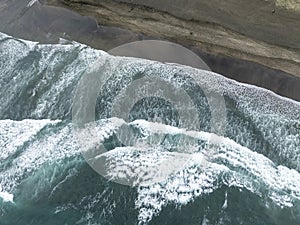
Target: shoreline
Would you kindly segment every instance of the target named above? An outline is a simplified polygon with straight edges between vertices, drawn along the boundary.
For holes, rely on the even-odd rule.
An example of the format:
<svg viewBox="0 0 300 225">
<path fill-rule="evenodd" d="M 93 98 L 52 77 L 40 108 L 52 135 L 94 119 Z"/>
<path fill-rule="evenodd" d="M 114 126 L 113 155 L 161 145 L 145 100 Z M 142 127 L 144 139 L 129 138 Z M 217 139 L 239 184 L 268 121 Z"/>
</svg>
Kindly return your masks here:
<svg viewBox="0 0 300 225">
<path fill-rule="evenodd" d="M 82 15 L 95 18 L 99 24 L 107 26 L 113 26 L 118 27 L 148 36 L 156 36 L 179 44 L 188 45 L 193 45 L 208 53 L 218 55 L 223 55 L 234 58 L 255 62 L 274 69 L 283 71 L 297 77 L 300 77 L 300 49 L 292 49 L 292 45 L 284 47 L 249 37 L 227 28 L 221 24 L 214 23 L 210 21 L 204 21 L 181 17 L 177 15 L 176 17 L 168 12 L 160 11 L 153 7 L 151 7 L 139 1 L 118 1 L 118 2 L 111 0 L 95 1 L 83 0 L 85 1 L 67 0 L 49 0 L 47 4 L 58 6 L 65 7 L 77 12 Z"/>
<path fill-rule="evenodd" d="M 155 38 L 174 42 L 182 45 L 194 51 L 210 66 L 213 71 L 235 80 L 246 83 L 266 88 L 280 95 L 300 101 L 300 95 L 299 91 L 300 83 L 300 42 L 298 43 L 299 50 L 291 47 L 296 45 L 293 41 L 288 47 L 281 47 L 282 44 L 288 45 L 288 39 L 284 43 L 271 44 L 272 40 L 266 39 L 269 43 L 240 34 L 230 29 L 225 28 L 224 24 L 218 24 L 208 18 L 209 21 L 200 21 L 201 17 L 192 12 L 186 18 L 182 18 L 185 13 L 173 7 L 167 8 L 172 5 L 165 0 L 163 4 L 156 0 L 150 2 L 146 1 L 132 0 L 121 0 L 117 1 L 111 0 L 85 0 L 81 1 L 73 0 L 48 0 L 48 4 L 70 9 L 77 12 L 82 15 L 94 18 L 100 25 L 117 27 L 123 29 L 128 30 L 136 34 L 142 34 L 145 39 L 150 36 Z M 276 14 L 285 16 L 286 9 L 277 10 Z M 291 17 L 298 16 L 297 11 L 296 14 L 291 13 Z M 193 0 L 188 0 L 189 2 L 198 3 Z M 261 26 L 268 26 L 268 22 Z M 274 16 L 270 10 L 271 17 Z M 179 15 L 174 16 L 177 12 Z M 229 0 L 232 2 L 237 0 Z M 260 2 L 262 0 L 254 0 Z"/>
<path fill-rule="evenodd" d="M 259 58 L 255 61 L 245 59 L 240 55 L 225 54 L 228 49 L 224 48 L 226 52 L 212 52 L 214 46 L 203 43 L 204 48 L 196 44 L 183 37 L 179 40 L 172 38 L 165 37 L 159 34 L 146 35 L 141 32 L 136 32 L 117 25 L 106 26 L 102 24 L 99 18 L 97 23 L 91 16 L 82 16 L 66 5 L 64 7 L 51 5 L 55 2 L 61 4 L 61 0 L 48 0 L 48 4 L 41 0 L 36 2 L 30 7 L 26 7 L 29 1 L 20 2 L 16 0 L 13 0 L 0 8 L 0 18 L 3 22 L 0 25 L 0 31 L 17 38 L 25 39 L 35 41 L 42 43 L 57 43 L 60 38 L 72 41 L 73 40 L 90 46 L 94 48 L 106 51 L 123 44 L 134 41 L 154 39 L 170 41 L 180 44 L 198 54 L 209 66 L 213 71 L 240 82 L 251 84 L 268 89 L 282 96 L 300 101 L 300 94 L 299 90 L 300 84 L 300 79 L 294 75 L 274 68 L 265 66 Z M 190 34 L 189 30 L 187 36 L 196 36 L 195 33 Z M 77 5 L 83 9 L 86 5 Z M 276 59 L 282 63 L 284 63 L 283 59 Z M 139 12 L 140 9 L 137 6 L 135 10 Z M 206 39 L 210 39 L 210 35 L 207 35 Z M 205 26 L 200 29 L 209 29 Z M 213 24 L 207 23 L 208 27 Z M 120 3 L 116 3 L 116 8 Z M 210 32 L 215 31 L 210 28 Z M 32 27 L 30 24 L 36 24 Z M 191 22 L 197 23 L 195 20 Z"/>
</svg>

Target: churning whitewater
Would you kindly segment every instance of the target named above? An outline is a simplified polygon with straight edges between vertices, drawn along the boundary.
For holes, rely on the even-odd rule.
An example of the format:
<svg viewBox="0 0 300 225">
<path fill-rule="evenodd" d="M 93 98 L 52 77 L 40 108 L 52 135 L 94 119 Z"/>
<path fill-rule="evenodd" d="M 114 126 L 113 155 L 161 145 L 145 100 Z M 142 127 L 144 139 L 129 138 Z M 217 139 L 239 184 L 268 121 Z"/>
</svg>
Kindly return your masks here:
<svg viewBox="0 0 300 225">
<path fill-rule="evenodd" d="M 184 66 L 133 58 L 111 56 L 107 53 L 78 43 L 56 44 L 43 44 L 17 39 L 0 33 L 0 148 L 0 224 L 158 224 L 204 224 L 300 224 L 300 104 L 258 87 L 242 84 L 215 73 Z M 145 85 L 152 85 L 149 80 L 159 80 L 185 92 L 194 103 L 185 109 L 198 115 L 190 119 L 199 125 L 199 129 L 188 127 L 180 120 L 181 110 L 158 96 L 151 96 L 137 101 L 128 112 L 128 118 L 115 117 L 116 102 L 121 104 L 127 96 L 124 91 L 127 87 L 137 92 L 139 86 L 131 84 L 140 79 L 146 79 Z M 80 99 L 78 88 L 91 68 L 104 82 L 95 99 Z M 212 127 L 213 114 L 207 96 L 222 96 L 226 110 L 226 123 L 221 132 Z M 74 124 L 74 106 L 85 112 L 85 101 L 95 101 L 92 120 L 83 119 L 84 124 Z M 84 88 L 91 89 L 96 86 L 92 82 L 86 82 Z M 96 173 L 97 169 L 104 172 L 100 175 Z"/>
</svg>

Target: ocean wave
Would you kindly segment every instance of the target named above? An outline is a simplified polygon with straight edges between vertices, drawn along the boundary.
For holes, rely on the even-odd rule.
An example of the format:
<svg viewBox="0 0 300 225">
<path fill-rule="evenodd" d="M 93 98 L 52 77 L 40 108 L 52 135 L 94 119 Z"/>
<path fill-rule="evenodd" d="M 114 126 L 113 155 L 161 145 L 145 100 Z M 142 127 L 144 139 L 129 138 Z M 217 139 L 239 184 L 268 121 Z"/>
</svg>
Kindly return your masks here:
<svg viewBox="0 0 300 225">
<path fill-rule="evenodd" d="M 199 117 L 194 120 L 201 125 L 201 130 L 211 132 L 211 110 L 203 89 L 208 93 L 224 96 L 226 107 L 226 130 L 224 135 L 244 146 L 265 155 L 277 163 L 299 170 L 299 158 L 300 146 L 299 142 L 300 116 L 300 107 L 299 103 L 279 96 L 270 91 L 251 85 L 242 84 L 215 73 L 178 65 L 172 65 L 146 60 L 111 56 L 102 51 L 93 49 L 84 45 L 76 43 L 49 45 L 16 39 L 1 33 L 0 40 L 0 46 L 2 50 L 0 55 L 1 67 L 0 83 L 2 88 L 0 98 L 0 118 L 18 120 L 30 118 L 35 119 L 71 119 L 72 108 L 76 95 L 76 88 L 86 72 L 92 68 L 102 69 L 98 74 L 109 79 L 99 92 L 95 107 L 96 119 L 110 118 L 115 99 L 122 99 L 122 90 L 130 87 L 130 83 L 135 80 L 137 76 L 145 77 L 151 79 L 158 78 L 163 80 L 178 89 L 182 89 L 194 102 L 193 108 L 197 110 Z M 147 102 L 139 104 L 135 112 L 131 112 L 133 116 L 132 120 L 143 119 L 145 115 L 153 113 L 143 108 Z M 163 103 L 158 104 L 155 109 L 157 115 L 175 114 Z M 170 125 L 177 125 L 176 118 L 165 118 Z"/>
<path fill-rule="evenodd" d="M 103 211 L 103 215 L 112 214 L 113 209 L 117 207 L 112 189 L 112 182 L 132 185 L 130 195 L 136 195 L 132 203 L 138 212 L 137 218 L 140 224 L 147 223 L 157 216 L 169 205 L 184 206 L 216 192 L 224 187 L 239 188 L 259 197 L 262 204 L 299 210 L 300 186 L 300 106 L 298 102 L 281 97 L 268 90 L 250 85 L 242 84 L 218 74 L 185 66 L 169 64 L 140 59 L 112 56 L 105 52 L 74 42 L 64 44 L 48 45 L 17 39 L 0 33 L 0 83 L 1 87 L 0 102 L 0 146 L 2 150 L 0 154 L 0 197 L 8 204 L 12 202 L 18 206 L 36 199 L 58 200 L 64 190 L 64 185 L 81 173 L 86 161 L 109 181 L 100 184 L 107 195 L 96 194 L 71 202 L 60 202 L 53 211 L 55 215 L 72 209 L 77 210 L 81 201 L 87 203 L 88 207 L 83 207 L 82 216 L 77 223 L 86 223 L 96 216 L 90 210 L 102 201 L 109 202 L 109 211 Z M 136 90 L 129 85 L 141 78 L 152 80 L 158 79 L 185 93 L 194 103 L 183 110 L 195 112 L 199 115 L 189 119 L 195 123 L 201 125 L 199 129 L 193 129 L 180 121 L 179 114 L 169 103 L 155 96 L 151 99 L 146 98 L 134 104 L 128 118 L 113 118 L 114 105 L 126 98 L 126 89 Z M 76 124 L 72 112 L 75 102 L 81 103 L 81 99 L 76 99 L 79 85 L 90 72 L 99 73 L 104 84 L 99 86 L 91 81 L 86 89 L 94 89 L 97 94 L 94 107 L 95 117 L 86 124 Z M 207 93 L 212 96 L 217 95 L 224 99 L 226 111 L 224 132 L 220 134 L 211 127 L 212 115 Z M 156 117 L 163 117 L 163 123 L 154 122 Z M 224 203 L 224 209 L 230 204 L 229 200 Z M 149 104 L 155 99 L 155 104 Z"/>
<path fill-rule="evenodd" d="M 64 167 L 68 165 L 64 160 L 77 156 L 83 151 L 93 151 L 93 156 L 90 160 L 106 170 L 104 174 L 108 180 L 120 182 L 125 180 L 138 188 L 138 195 L 134 206 L 139 210 L 139 219 L 141 223 L 147 223 L 168 204 L 184 205 L 195 200 L 199 196 L 211 193 L 223 186 L 243 188 L 259 196 L 267 202 L 272 202 L 281 207 L 299 207 L 300 199 L 300 174 L 295 170 L 282 166 L 278 166 L 265 156 L 250 150 L 225 137 L 220 137 L 218 146 L 210 146 L 209 141 L 213 133 L 190 131 L 166 125 L 140 120 L 129 123 L 117 118 L 112 118 L 91 123 L 84 128 L 80 136 L 75 132 L 72 124 L 55 121 L 1 121 L 2 129 L 6 129 L 6 138 L 14 139 L 15 127 L 19 127 L 25 137 L 32 136 L 26 143 L 14 145 L 22 150 L 18 155 L 14 155 L 13 161 L 0 172 L 2 193 L 14 194 L 26 182 L 38 173 L 43 184 L 36 187 L 33 194 L 22 194 L 23 198 L 27 195 L 31 198 L 35 198 L 43 193 L 47 187 L 45 183 L 49 182 L 49 187 Z M 101 148 L 102 144 L 116 143 L 116 139 L 120 138 L 124 131 L 134 137 L 131 141 L 129 147 L 118 144 L 105 151 Z M 52 167 L 50 174 L 40 173 L 50 163 L 54 163 L 59 171 L 54 172 Z M 81 149 L 77 138 L 84 138 L 84 134 L 89 138 L 82 143 L 89 143 L 88 147 Z M 1 158 L 7 160 L 7 155 L 15 154 L 15 150 L 2 153 Z M 58 188 L 59 183 L 53 187 L 52 193 Z M 73 172 L 66 176 L 74 176 Z M 13 200 L 18 203 L 18 198 Z M 33 133 L 33 126 L 36 130 Z"/>
</svg>

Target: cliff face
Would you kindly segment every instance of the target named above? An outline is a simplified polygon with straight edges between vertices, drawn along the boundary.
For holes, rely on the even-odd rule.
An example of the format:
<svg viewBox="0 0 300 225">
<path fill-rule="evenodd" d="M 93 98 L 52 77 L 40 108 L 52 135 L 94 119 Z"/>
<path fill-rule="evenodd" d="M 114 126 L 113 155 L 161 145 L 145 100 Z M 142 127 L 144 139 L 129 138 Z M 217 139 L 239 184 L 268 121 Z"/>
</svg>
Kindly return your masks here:
<svg viewBox="0 0 300 225">
<path fill-rule="evenodd" d="M 300 11 L 297 4 L 292 4 L 298 0 L 293 0 L 283 3 L 283 0 L 254 0 L 250 1 L 230 0 L 223 1 L 215 0 L 204 0 L 200 1 L 192 0 L 151 0 L 151 1 L 139 0 L 48 0 L 48 4 L 67 7 L 78 12 L 83 15 L 87 15 L 96 18 L 99 24 L 104 25 L 121 27 L 136 32 L 151 36 L 160 37 L 183 44 L 198 46 L 206 52 L 213 54 L 218 54 L 259 63 L 268 67 L 280 70 L 286 72 L 300 78 Z"/>
</svg>

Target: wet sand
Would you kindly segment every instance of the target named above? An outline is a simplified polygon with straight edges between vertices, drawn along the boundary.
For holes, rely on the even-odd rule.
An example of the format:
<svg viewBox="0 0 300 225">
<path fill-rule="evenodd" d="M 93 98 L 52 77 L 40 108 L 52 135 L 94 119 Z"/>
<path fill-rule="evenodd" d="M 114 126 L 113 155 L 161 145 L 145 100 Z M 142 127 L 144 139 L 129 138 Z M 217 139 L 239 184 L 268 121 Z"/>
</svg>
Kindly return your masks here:
<svg viewBox="0 0 300 225">
<path fill-rule="evenodd" d="M 191 0 L 187 1 L 181 0 L 177 0 L 175 5 L 170 0 L 164 1 L 153 0 L 153 1 L 132 0 L 128 1 L 124 0 L 85 0 L 81 1 L 73 0 L 49 0 L 48 3 L 68 8 L 78 12 L 83 15 L 93 16 L 99 24 L 110 26 L 115 26 L 130 30 L 137 33 L 164 38 L 177 43 L 195 45 L 209 54 L 223 55 L 259 63 L 268 67 L 284 71 L 300 78 L 300 54 L 299 49 L 295 47 L 294 37 L 298 38 L 300 34 L 295 27 L 299 26 L 300 14 L 287 13 L 277 18 L 280 14 L 276 12 L 276 19 L 269 16 L 272 12 L 263 10 L 258 7 L 265 5 L 257 4 L 267 2 L 263 0 L 256 0 L 252 3 L 237 0 L 215 1 L 205 0 L 201 1 Z M 252 8 L 251 17 L 254 23 L 258 24 L 261 29 L 255 29 L 254 24 L 248 22 L 247 11 Z M 264 22 L 264 18 L 267 21 L 275 21 L 275 24 Z M 273 26 L 278 27 L 278 31 L 272 29 Z M 287 26 L 295 29 L 286 30 Z M 222 10 L 229 11 L 228 13 L 222 13 Z M 233 26 L 229 21 L 234 22 Z M 264 16 L 260 14 L 268 13 Z M 243 30 L 248 31 L 243 34 Z M 256 34 L 254 38 L 251 34 Z M 220 7 L 223 9 L 219 12 Z M 218 2 L 220 6 L 217 8 Z"/>
<path fill-rule="evenodd" d="M 60 37 L 69 40 L 74 40 L 78 42 L 88 44 L 100 49 L 107 50 L 119 45 L 122 44 L 141 39 L 138 35 L 130 31 L 114 27 L 102 26 L 98 25 L 95 19 L 85 16 L 80 16 L 78 13 L 59 7 L 44 5 L 44 1 L 37 1 L 32 6 L 27 7 L 31 0 L 0 0 L 0 31 L 15 37 L 36 41 L 43 43 L 58 43 Z"/>
<path fill-rule="evenodd" d="M 77 41 L 91 46 L 100 49 L 107 51 L 115 47 L 132 41 L 148 39 L 158 39 L 174 41 L 187 47 L 192 50 L 202 58 L 209 66 L 214 71 L 239 81 L 267 88 L 281 95 L 300 101 L 300 94 L 299 90 L 300 84 L 300 79 L 288 73 L 275 69 L 270 68 L 256 62 L 245 60 L 241 57 L 235 57 L 217 52 L 208 51 L 208 49 L 195 44 L 188 39 L 186 40 L 169 38 L 154 32 L 145 36 L 145 32 L 139 32 L 118 27 L 112 26 L 99 25 L 99 21 L 87 16 L 82 16 L 72 11 L 60 7 L 45 5 L 41 2 L 35 2 L 31 7 L 26 7 L 30 1 L 14 1 L 0 1 L 0 31 L 16 37 L 37 41 L 44 43 L 57 43 L 60 38 Z"/>
</svg>

